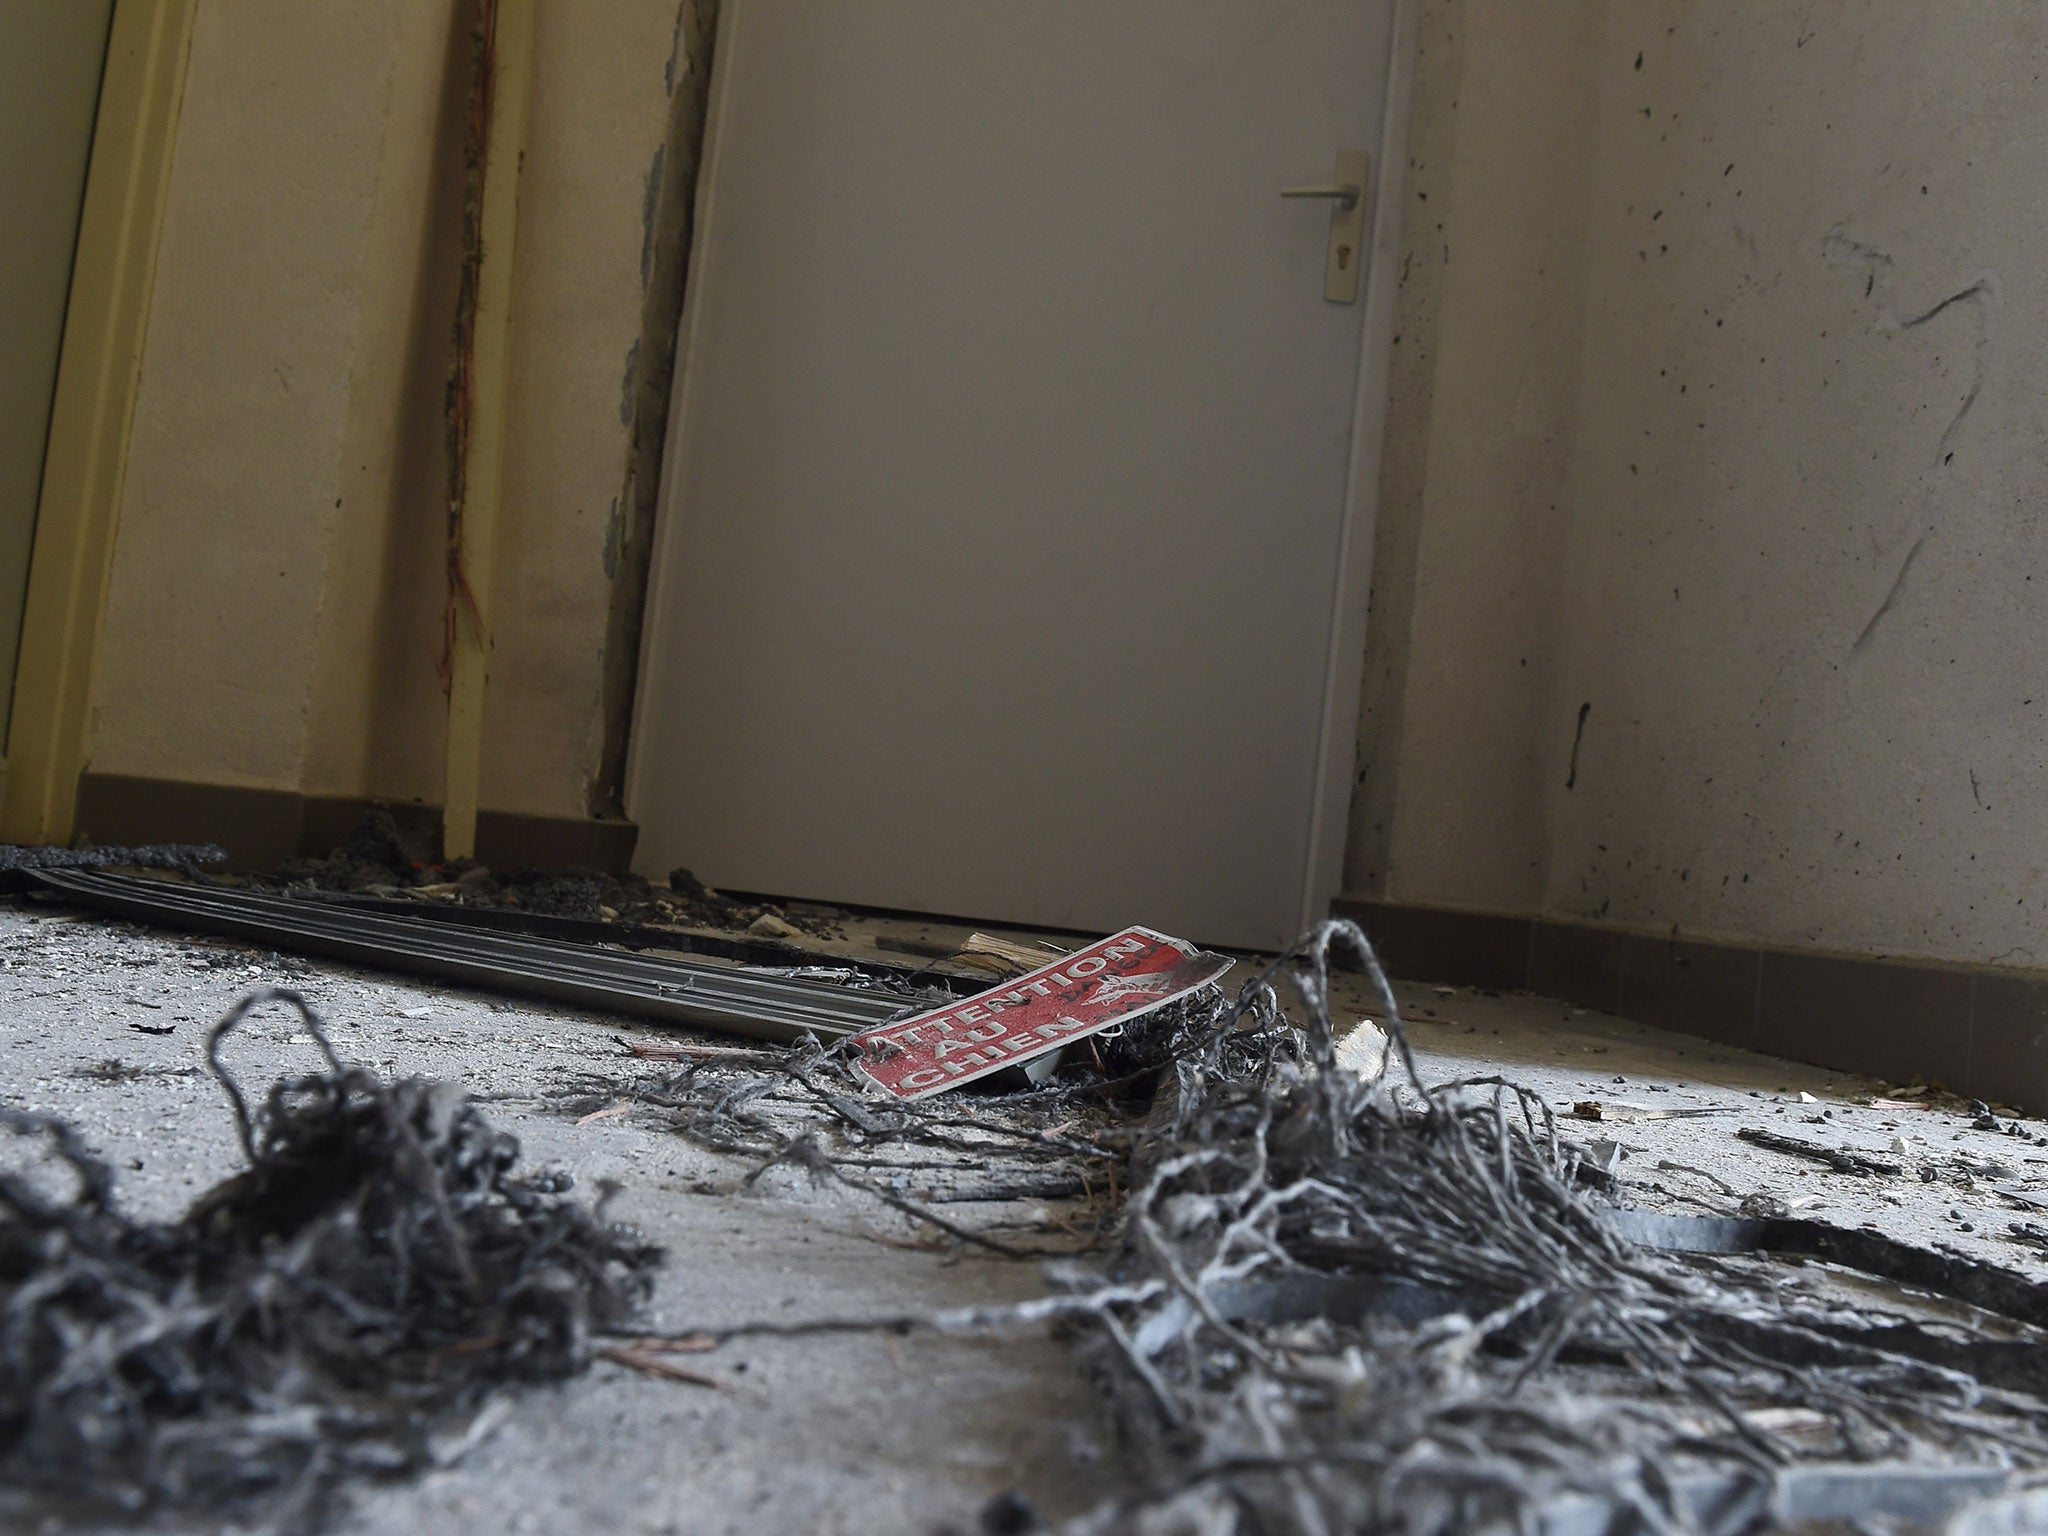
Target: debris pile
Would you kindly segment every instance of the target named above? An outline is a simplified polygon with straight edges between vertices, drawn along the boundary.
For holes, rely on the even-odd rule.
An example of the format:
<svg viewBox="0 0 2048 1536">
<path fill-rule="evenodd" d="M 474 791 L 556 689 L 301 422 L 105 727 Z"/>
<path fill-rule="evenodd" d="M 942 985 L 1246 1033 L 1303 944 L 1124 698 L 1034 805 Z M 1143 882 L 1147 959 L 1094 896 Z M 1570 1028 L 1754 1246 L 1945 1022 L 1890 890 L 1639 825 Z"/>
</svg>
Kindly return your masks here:
<svg viewBox="0 0 2048 1536">
<path fill-rule="evenodd" d="M 1320 928 L 1231 1000 L 1208 984 L 1084 1045 L 1048 1084 L 906 1102 L 864 1091 L 852 1042 L 779 1048 L 635 1038 L 636 1078 L 565 1084 L 553 1107 L 587 1121 L 636 1112 L 750 1166 L 741 1183 L 797 1175 L 859 1192 L 908 1220 L 917 1245 L 1052 1260 L 1048 1293 L 1029 1303 L 877 1318 L 781 1318 L 654 1339 L 630 1330 L 658 1255 L 541 1176 L 516 1174 L 517 1147 L 449 1087 L 345 1068 L 296 994 L 266 990 L 239 1005 L 208 1042 L 250 1165 L 171 1224 L 144 1224 L 115 1209 L 111 1175 L 61 1122 L 0 1109 L 0 1124 L 57 1155 L 0 1178 L 0 1524 L 14 1495 L 315 1526 L 346 1475 L 403 1473 L 445 1459 L 508 1383 L 565 1378 L 599 1357 L 685 1382 L 719 1384 L 669 1359 L 739 1336 L 891 1327 L 983 1332 L 1051 1321 L 1071 1340 L 1110 1403 L 1132 1492 L 1073 1523 L 1069 1536 L 1139 1532 L 1750 1536 L 1825 1520 L 1858 1532 L 1921 1530 L 1984 1500 L 2048 1485 L 2048 1285 L 1868 1232 L 1791 1219 L 1785 1205 L 1704 1219 L 1619 1205 L 1615 1143 L 1574 1144 L 1565 1128 L 1692 1113 L 1583 1099 L 1562 1120 L 1538 1095 L 1500 1076 L 1425 1082 L 1368 943 L 1352 924 Z M 221 1063 L 221 1045 L 254 1005 L 295 1005 L 328 1070 L 279 1083 L 254 1107 Z M 1389 1048 L 1362 1053 L 1334 1034 L 1329 965 L 1348 953 L 1368 972 Z M 1746 1144 L 1839 1168 L 1836 1148 L 1742 1127 Z M 906 988 L 871 1000 L 907 1014 L 946 996 Z"/>
<path fill-rule="evenodd" d="M 555 1109 L 583 1120 L 636 1108 L 660 1115 L 674 1132 L 702 1148 L 752 1163 L 741 1184 L 753 1185 L 777 1168 L 796 1169 L 812 1182 L 838 1184 L 895 1211 L 910 1222 L 914 1240 L 958 1243 L 1013 1257 L 1062 1256 L 1099 1243 L 1111 1228 L 1152 1082 L 1172 1036 L 1192 1010 L 1207 1018 L 1211 999 L 1160 1009 L 1103 1043 L 1104 1072 L 1080 1065 L 1043 1086 L 907 1103 L 879 1098 L 861 1086 L 849 1046 L 783 1048 L 629 1042 L 636 1056 L 675 1062 L 674 1068 L 624 1083 L 594 1078 L 572 1084 L 555 1101 Z"/>
<path fill-rule="evenodd" d="M 1180 1059 L 1139 1157 L 1118 1255 L 1104 1275 L 1077 1279 L 1057 1303 L 1111 1396 L 1144 1487 L 1083 1523 L 1081 1530 L 1450 1533 L 1529 1531 L 1740 1533 L 1815 1519 L 1930 1518 L 2005 1486 L 2010 1471 L 2048 1467 L 2043 1334 L 2015 1321 L 1984 1333 L 1986 1316 L 1749 1253 L 1685 1252 L 1688 1218 L 1641 1220 L 1587 1192 L 1583 1163 L 1540 1098 L 1498 1077 L 1427 1085 L 1407 1049 L 1394 999 L 1358 929 L 1335 922 L 1283 960 L 1307 1008 L 1303 1028 L 1284 1025 L 1271 987 L 1256 984 Z M 1395 1042 L 1384 1075 L 1365 1079 L 1338 1067 L 1326 997 L 1331 950 L 1351 950 L 1373 975 Z M 2021 1284 L 2033 1324 L 2048 1321 L 2048 1306 Z M 1760 1246 L 1744 1227 L 1728 1247 Z"/>
<path fill-rule="evenodd" d="M 672 1065 L 628 1081 L 592 1074 L 566 1083 L 549 1101 L 553 1110 L 584 1122 L 639 1110 L 703 1149 L 751 1162 L 740 1187 L 753 1186 L 777 1168 L 797 1170 L 815 1185 L 836 1184 L 898 1212 L 919 1245 L 961 1244 L 1012 1257 L 1055 1257 L 1098 1249 L 1112 1234 L 1160 1070 L 1209 1032 L 1227 999 L 1213 982 L 1082 1041 L 1055 1074 L 1029 1087 L 1017 1076 L 989 1080 L 970 1091 L 911 1101 L 882 1096 L 858 1069 L 861 1039 L 784 1048 L 626 1038 L 620 1042 L 634 1058 Z M 914 990 L 903 992 L 906 1017 L 949 994 Z"/>
<path fill-rule="evenodd" d="M 688 1335 L 694 1349 L 731 1337 L 880 1327 L 978 1333 L 1052 1320 L 1070 1337 L 1107 1396 L 1135 1491 L 1074 1523 L 1069 1536 L 1199 1532 L 1746 1536 L 1826 1521 L 1831 1529 L 1917 1531 L 2048 1477 L 2048 1289 L 2025 1277 L 1817 1221 L 1673 1216 L 1619 1206 L 1598 1151 L 1574 1144 L 1541 1097 L 1499 1076 L 1429 1084 L 1410 1055 L 1394 998 L 1357 928 L 1328 924 L 1227 1004 L 1212 988 L 1118 1046 L 1108 1082 L 884 1107 L 852 1093 L 842 1055 L 702 1047 L 676 1075 L 611 1093 L 668 1110 L 674 1129 L 707 1147 L 754 1160 L 750 1181 L 783 1164 L 866 1191 L 951 1240 L 1042 1258 L 1059 1250 L 1012 1243 L 993 1204 L 973 1223 L 947 1202 L 1052 1198 L 1063 1180 L 1129 1194 L 1095 1206 L 1095 1227 L 1052 1269 L 1053 1293 L 1031 1303 L 879 1318 L 773 1320 Z M 1392 1049 L 1363 1072 L 1338 1047 L 1328 1005 L 1328 963 L 1349 949 L 1373 977 Z M 1291 1023 L 1274 987 L 1285 977 L 1306 1006 Z"/>
<path fill-rule="evenodd" d="M 380 806 L 365 812 L 341 844 L 325 858 L 290 862 L 281 873 L 288 880 L 339 892 L 409 887 L 433 877 L 421 850 L 416 850 L 401 833 L 393 814 Z"/>
<path fill-rule="evenodd" d="M 364 814 L 341 845 L 325 858 L 292 860 L 277 872 L 277 883 L 335 893 L 404 898 L 578 920 L 667 927 L 713 929 L 786 939 L 800 935 L 831 936 L 837 915 L 833 909 L 736 900 L 707 887 L 687 869 L 673 870 L 665 886 L 635 874 L 614 874 L 580 868 L 495 870 L 472 859 L 438 863 L 416 837 L 408 837 L 390 810 L 377 806 Z"/>
<path fill-rule="evenodd" d="M 48 1143 L 56 1157 L 0 1170 L 0 1508 L 88 1503 L 139 1517 L 167 1508 L 303 1531 L 320 1523 L 344 1474 L 402 1474 L 447 1458 L 505 1385 L 563 1379 L 589 1364 L 599 1335 L 627 1323 L 645 1295 L 659 1253 L 564 1194 L 565 1176 L 516 1172 L 519 1149 L 453 1087 L 413 1078 L 393 1083 L 338 1060 L 313 1010 L 294 992 L 266 988 L 243 1000 L 211 1033 L 207 1057 L 228 1098 L 249 1165 L 172 1223 L 139 1222 L 117 1208 L 113 1175 L 61 1120 L 0 1107 L 0 1127 Z M 221 1044 L 258 1006 L 290 1004 L 327 1060 L 327 1071 L 277 1082 L 254 1108 L 221 1060 Z"/>
</svg>

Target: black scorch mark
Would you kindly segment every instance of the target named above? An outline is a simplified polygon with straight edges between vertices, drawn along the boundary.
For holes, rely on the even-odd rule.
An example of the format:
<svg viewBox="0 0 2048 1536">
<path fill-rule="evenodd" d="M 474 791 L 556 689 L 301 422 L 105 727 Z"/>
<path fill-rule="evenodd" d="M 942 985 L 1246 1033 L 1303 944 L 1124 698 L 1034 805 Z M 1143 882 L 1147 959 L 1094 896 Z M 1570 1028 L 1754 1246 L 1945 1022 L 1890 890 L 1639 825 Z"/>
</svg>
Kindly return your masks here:
<svg viewBox="0 0 2048 1536">
<path fill-rule="evenodd" d="M 1568 776 L 1564 787 L 1569 791 L 1575 787 L 1579 764 L 1579 756 L 1587 720 L 1591 707 L 1590 702 L 1583 702 L 1578 711 L 1575 734 L 1571 753 Z"/>
</svg>

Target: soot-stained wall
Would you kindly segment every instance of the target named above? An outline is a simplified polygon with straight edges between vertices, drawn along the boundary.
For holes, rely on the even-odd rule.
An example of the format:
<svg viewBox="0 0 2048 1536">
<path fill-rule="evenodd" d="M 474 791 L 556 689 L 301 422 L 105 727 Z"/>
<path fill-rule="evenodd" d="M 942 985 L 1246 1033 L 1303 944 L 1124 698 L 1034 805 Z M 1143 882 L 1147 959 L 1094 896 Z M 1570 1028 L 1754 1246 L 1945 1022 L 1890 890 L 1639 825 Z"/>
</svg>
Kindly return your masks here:
<svg viewBox="0 0 2048 1536">
<path fill-rule="evenodd" d="M 2039 80 L 2046 17 L 2020 0 L 1959 7 L 1845 0 L 1759 7 L 1426 0 L 1396 364 L 1348 886 L 1362 894 L 1775 944 L 2029 966 L 2048 965 L 2048 839 L 2037 810 L 2048 791 L 2048 459 L 2039 402 L 2048 378 L 2048 298 L 2035 254 L 2048 234 L 2048 100 Z"/>
</svg>

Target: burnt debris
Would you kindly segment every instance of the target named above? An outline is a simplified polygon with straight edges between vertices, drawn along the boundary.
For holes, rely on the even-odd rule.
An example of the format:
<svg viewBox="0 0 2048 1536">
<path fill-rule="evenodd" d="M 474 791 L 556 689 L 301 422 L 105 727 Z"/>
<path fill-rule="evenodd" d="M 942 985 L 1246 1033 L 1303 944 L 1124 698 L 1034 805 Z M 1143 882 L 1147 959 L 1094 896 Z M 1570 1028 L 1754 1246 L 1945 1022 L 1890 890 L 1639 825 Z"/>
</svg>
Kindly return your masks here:
<svg viewBox="0 0 2048 1536">
<path fill-rule="evenodd" d="M 1178 1063 L 1138 1166 L 1116 1259 L 1101 1275 L 1077 1281 L 1059 1307 L 1109 1394 L 1145 1486 L 1080 1528 L 1398 1533 L 1402 1536 L 1521 1531 L 1750 1533 L 1811 1519 L 1928 1521 L 2048 1464 L 2048 1311 L 2031 1281 L 1973 1291 L 1964 1301 L 2009 1300 L 2019 1317 L 1994 1318 L 1752 1252 L 1676 1252 L 1768 1242 L 1764 1225 L 1734 1223 L 1711 1244 L 1683 1222 L 1639 1220 L 1588 1190 L 1583 1161 L 1539 1097 L 1498 1077 L 1426 1084 L 1407 1048 L 1394 999 L 1362 934 L 1349 923 L 1325 924 L 1268 975 L 1293 979 L 1305 1009 L 1301 1028 L 1283 1023 L 1269 984 L 1255 984 Z M 1331 953 L 1352 954 L 1373 976 L 1394 1040 L 1383 1075 L 1367 1080 L 1338 1067 L 1326 995 Z M 1891 1261 L 1896 1244 L 1821 1245 L 1835 1265 Z M 1920 1266 L 1910 1281 L 1939 1288 L 1941 1266 Z"/>
<path fill-rule="evenodd" d="M 110 1175 L 59 1122 L 11 1111 L 0 1124 L 51 1146 L 56 1158 L 0 1178 L 0 1490 L 146 1513 L 165 1507 L 314 1526 L 348 1475 L 402 1473 L 435 1462 L 508 1384 L 565 1377 L 599 1356 L 690 1383 L 723 1384 L 666 1358 L 740 1337 L 881 1328 L 985 1332 L 1051 1322 L 1077 1351 L 1109 1404 L 1130 1491 L 1065 1527 L 1070 1536 L 1188 1532 L 1754 1536 L 1818 1521 L 1853 1530 L 1932 1530 L 1957 1511 L 2048 1482 L 2048 1286 L 2034 1278 L 1776 1210 L 1707 1218 L 1635 1210 L 1542 1098 L 1504 1077 L 1426 1081 L 1365 936 L 1340 922 L 1322 927 L 1230 999 L 1209 987 L 1099 1042 L 1039 1087 L 895 1103 L 863 1092 L 846 1043 L 767 1046 L 634 1039 L 635 1077 L 571 1080 L 545 1102 L 581 1120 L 631 1113 L 750 1166 L 731 1188 L 796 1175 L 854 1190 L 910 1223 L 916 1246 L 1053 1260 L 1047 1293 L 1028 1303 L 861 1318 L 774 1318 L 653 1339 L 627 1330 L 655 1256 L 544 1177 L 515 1173 L 516 1147 L 450 1088 L 346 1069 L 292 993 L 258 993 L 209 1042 L 250 1165 L 172 1224 L 138 1223 L 115 1208 Z M 221 1063 L 221 1041 L 264 999 L 295 1005 L 327 1055 L 327 1071 L 281 1083 L 252 1106 Z M 1340 1052 L 1328 1000 L 1333 957 L 1364 966 L 1389 1033 L 1386 1053 Z M 991 1528 L 1036 1518 L 1021 1500 L 987 1515 Z M 869 998 L 887 1013 L 930 1000 L 890 992 Z M 1782 1137 L 1764 1149 L 1811 1159 L 1815 1144 Z"/>
<path fill-rule="evenodd" d="M 737 899 L 708 888 L 687 869 L 675 869 L 664 886 L 632 873 L 618 874 L 586 869 L 525 867 L 494 869 L 470 858 L 441 863 L 420 828 L 403 827 L 390 809 L 374 806 L 359 819 L 344 841 L 325 858 L 291 860 L 278 871 L 272 885 L 304 891 L 377 896 L 581 922 L 746 932 L 764 924 L 783 936 L 828 936 L 838 927 L 830 910 Z"/>
<path fill-rule="evenodd" d="M 1541 1531 L 1548 1536 L 1749 1536 L 1796 1528 L 1920 1531 L 2048 1475 L 2048 1285 L 1822 1222 L 1679 1217 L 1626 1209 L 1540 1097 L 1498 1076 L 1427 1083 L 1409 1051 L 1394 998 L 1361 932 L 1325 924 L 1229 1003 L 1190 1009 L 1140 1060 L 1163 1071 L 1150 1107 L 1103 1099 L 1083 1164 L 1130 1191 L 1102 1231 L 1107 1247 L 1052 1269 L 1052 1292 L 1030 1303 L 878 1318 L 779 1319 L 691 1334 L 694 1341 L 877 1328 L 979 1333 L 1052 1322 L 1072 1341 L 1109 1403 L 1134 1490 L 1062 1528 L 1070 1535 L 1213 1532 L 1451 1536 Z M 641 1103 L 667 1103 L 678 1130 L 718 1150 L 872 1180 L 882 1142 L 896 1168 L 966 1123 L 859 1127 L 871 1106 L 840 1102 L 829 1059 L 815 1055 L 748 1075 L 716 1058 Z M 1382 1067 L 1363 1075 L 1340 1060 L 1327 1001 L 1330 959 L 1349 952 L 1373 977 L 1392 1042 Z M 972 1120 L 985 1125 L 1032 1101 L 1023 1094 L 976 1104 Z M 1303 1005 L 1290 1022 L 1276 989 L 1291 982 Z"/>
<path fill-rule="evenodd" d="M 0 1107 L 0 1125 L 54 1155 L 0 1168 L 0 1510 L 81 1505 L 140 1518 L 167 1509 L 303 1531 L 322 1523 L 346 1474 L 403 1475 L 444 1458 L 505 1387 L 567 1378 L 591 1363 L 599 1334 L 628 1322 L 645 1295 L 659 1253 L 565 1194 L 567 1176 L 518 1170 L 519 1148 L 453 1086 L 417 1079 L 392 1082 L 338 1060 L 316 1015 L 297 993 L 267 988 L 244 999 L 211 1033 L 207 1057 L 226 1094 L 249 1165 L 168 1224 L 139 1221 L 119 1209 L 112 1173 L 62 1120 Z M 256 1008 L 294 1007 L 328 1062 L 326 1071 L 279 1081 L 253 1106 L 222 1059 L 222 1045 Z"/>
</svg>

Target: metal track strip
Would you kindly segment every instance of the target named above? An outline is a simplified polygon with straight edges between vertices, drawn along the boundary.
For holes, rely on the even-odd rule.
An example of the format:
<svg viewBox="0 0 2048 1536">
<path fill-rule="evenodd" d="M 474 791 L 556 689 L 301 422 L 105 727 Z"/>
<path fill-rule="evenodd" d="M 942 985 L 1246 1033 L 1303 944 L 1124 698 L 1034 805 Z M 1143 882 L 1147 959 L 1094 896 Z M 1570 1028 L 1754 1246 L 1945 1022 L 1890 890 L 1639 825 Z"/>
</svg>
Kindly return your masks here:
<svg viewBox="0 0 2048 1536">
<path fill-rule="evenodd" d="M 674 930 L 648 923 L 558 916 L 511 907 L 447 904 L 406 897 L 292 888 L 283 893 L 285 899 L 299 905 L 408 917 L 450 928 L 478 928 L 566 941 L 582 947 L 605 945 L 628 951 L 654 950 L 758 967 L 828 966 L 858 971 L 873 978 L 972 996 L 988 989 L 992 979 L 987 973 L 965 974 L 943 963 L 954 955 L 954 946 L 931 944 L 935 957 L 919 965 L 824 953 L 791 941 L 748 934 Z M 885 949 L 900 941 L 882 935 L 875 943 Z"/>
<path fill-rule="evenodd" d="M 87 871 L 41 870 L 29 872 L 36 885 L 71 902 L 144 923 L 253 940 L 289 951 L 519 995 L 624 1013 L 648 1020 L 788 1043 L 812 1034 L 825 1040 L 851 1034 L 925 1006 L 915 1000 L 792 978 L 770 977 L 683 958 L 656 958 L 546 939 L 476 930 L 451 931 L 443 925 L 402 916 L 327 909 L 262 893 L 198 886 Z"/>
</svg>

